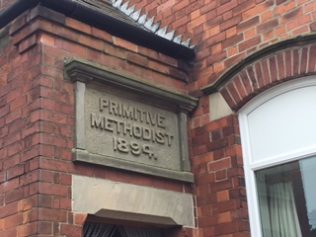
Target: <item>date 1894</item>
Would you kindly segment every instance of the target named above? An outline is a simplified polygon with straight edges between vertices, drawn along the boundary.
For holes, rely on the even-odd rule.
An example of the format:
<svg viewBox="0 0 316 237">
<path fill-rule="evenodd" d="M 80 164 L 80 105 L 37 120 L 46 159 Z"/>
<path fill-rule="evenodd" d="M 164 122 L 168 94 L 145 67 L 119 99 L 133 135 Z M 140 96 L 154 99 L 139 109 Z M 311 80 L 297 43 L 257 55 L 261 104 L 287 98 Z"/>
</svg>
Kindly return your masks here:
<svg viewBox="0 0 316 237">
<path fill-rule="evenodd" d="M 146 155 L 150 159 L 158 160 L 156 159 L 158 159 L 156 155 L 153 152 L 150 145 L 146 144 L 140 144 L 139 142 L 133 141 L 129 141 L 123 138 L 115 137 L 113 137 L 113 149 L 114 151 L 123 153 L 128 154 L 130 153 L 135 156 L 139 156 L 142 154 Z"/>
</svg>

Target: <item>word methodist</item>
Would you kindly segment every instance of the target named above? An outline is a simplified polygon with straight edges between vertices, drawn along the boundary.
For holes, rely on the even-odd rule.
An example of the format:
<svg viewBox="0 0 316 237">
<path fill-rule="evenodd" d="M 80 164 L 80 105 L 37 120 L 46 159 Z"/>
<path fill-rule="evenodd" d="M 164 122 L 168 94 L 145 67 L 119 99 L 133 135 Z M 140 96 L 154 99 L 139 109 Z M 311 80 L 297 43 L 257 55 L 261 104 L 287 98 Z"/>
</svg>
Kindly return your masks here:
<svg viewBox="0 0 316 237">
<path fill-rule="evenodd" d="M 173 146 L 174 140 L 174 136 L 167 127 L 168 122 L 168 118 L 157 110 L 149 110 L 145 107 L 127 103 L 103 96 L 103 97 L 98 98 L 98 104 L 99 112 L 90 112 L 90 120 L 91 128 L 99 129 L 112 135 L 112 140 L 113 144 L 112 148 L 114 152 L 129 154 L 135 156 L 139 156 L 142 154 L 146 155 L 149 159 L 157 160 L 159 158 L 152 147 L 157 145 L 169 147 Z"/>
</svg>

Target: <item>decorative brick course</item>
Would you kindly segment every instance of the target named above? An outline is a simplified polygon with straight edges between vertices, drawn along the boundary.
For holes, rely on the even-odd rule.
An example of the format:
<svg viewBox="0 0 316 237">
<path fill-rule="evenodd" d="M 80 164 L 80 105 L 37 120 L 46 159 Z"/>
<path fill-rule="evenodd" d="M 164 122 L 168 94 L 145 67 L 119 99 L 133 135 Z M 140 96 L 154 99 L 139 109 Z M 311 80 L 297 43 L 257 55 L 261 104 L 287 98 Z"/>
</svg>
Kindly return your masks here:
<svg viewBox="0 0 316 237">
<path fill-rule="evenodd" d="M 294 46 L 274 52 L 265 57 L 256 60 L 245 66 L 235 74 L 233 78 L 228 81 L 220 90 L 222 94 L 232 109 L 237 110 L 240 108 L 249 100 L 262 91 L 282 82 L 293 79 L 310 75 L 315 75 L 316 73 L 315 44 L 308 44 L 306 45 Z"/>
</svg>

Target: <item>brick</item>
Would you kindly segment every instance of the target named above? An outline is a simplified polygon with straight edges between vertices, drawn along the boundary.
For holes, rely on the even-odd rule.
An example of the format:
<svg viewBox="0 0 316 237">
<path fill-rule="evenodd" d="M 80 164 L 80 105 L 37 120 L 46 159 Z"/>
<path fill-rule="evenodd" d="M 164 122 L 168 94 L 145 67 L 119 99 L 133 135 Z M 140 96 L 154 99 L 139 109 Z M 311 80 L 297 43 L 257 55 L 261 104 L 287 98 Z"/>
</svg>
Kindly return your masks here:
<svg viewBox="0 0 316 237">
<path fill-rule="evenodd" d="M 53 224 L 51 222 L 47 222 L 41 221 L 40 223 L 39 221 L 38 228 L 38 232 L 44 235 L 46 234 L 49 235 L 50 233 L 50 236 L 53 232 Z"/>
<path fill-rule="evenodd" d="M 316 46 L 314 45 L 310 47 L 309 52 L 308 68 L 308 72 L 313 72 L 315 70 L 316 62 L 316 56 L 315 58 L 316 50 Z"/>
<path fill-rule="evenodd" d="M 302 12 L 301 13 L 302 9 L 300 8 L 296 8 L 298 9 L 295 9 L 285 14 L 283 17 L 288 20 L 288 19 L 292 18 L 297 17 L 298 14 L 300 14 L 301 16 Z"/>
<path fill-rule="evenodd" d="M 230 95 L 226 88 L 223 88 L 220 92 L 226 101 L 229 105 L 230 107 L 234 108 L 236 105 L 236 103 L 232 96 Z"/>
<path fill-rule="evenodd" d="M 13 228 L 21 224 L 22 224 L 23 218 L 22 219 L 22 214 L 20 213 L 16 214 L 10 216 L 3 219 L 3 229 L 8 229 Z"/>
<path fill-rule="evenodd" d="M 270 80 L 271 76 L 268 63 L 269 63 L 268 60 L 263 60 L 265 61 L 261 61 L 261 67 L 263 75 L 264 82 L 264 86 L 266 86 L 270 84 L 272 80 L 271 79 Z"/>
<path fill-rule="evenodd" d="M 26 224 L 18 226 L 17 231 L 17 236 L 19 237 L 23 237 L 30 236 L 34 235 L 38 233 L 37 228 L 37 224 L 36 222 L 32 222 L 34 223 Z"/>
<path fill-rule="evenodd" d="M 219 170 L 221 171 L 217 171 L 215 174 L 215 178 L 216 182 L 222 181 L 227 179 L 227 170 Z"/>
<path fill-rule="evenodd" d="M 243 35 L 241 34 L 237 34 L 239 35 L 236 35 L 232 37 L 228 38 L 224 41 L 223 42 L 223 47 L 225 48 L 231 45 L 237 44 L 238 43 L 242 41 L 243 39 Z"/>
<path fill-rule="evenodd" d="M 279 25 L 279 23 L 278 19 L 273 19 L 265 23 L 258 26 L 257 29 L 258 33 L 261 33 L 271 31 L 271 30 Z"/>
<path fill-rule="evenodd" d="M 217 8 L 217 15 L 220 15 L 228 11 L 233 9 L 233 8 L 237 6 L 237 0 L 232 0 L 228 2 L 224 4 L 223 4 Z"/>
<path fill-rule="evenodd" d="M 18 44 L 19 53 L 21 54 L 25 52 L 31 48 L 35 46 L 36 46 L 37 42 L 37 35 L 35 34 L 31 35 L 30 37 L 25 39 Z"/>
<path fill-rule="evenodd" d="M 258 24 L 259 22 L 259 16 L 255 16 L 255 17 L 249 19 L 245 21 L 240 23 L 239 25 L 238 23 L 237 29 L 240 30 L 248 29 L 253 26 Z"/>
<path fill-rule="evenodd" d="M 233 233 L 237 232 L 237 225 L 234 223 L 223 223 L 225 224 L 220 224 L 215 227 L 215 235 L 221 235 Z"/>
<path fill-rule="evenodd" d="M 243 19 L 247 19 L 251 18 L 260 12 L 264 12 L 266 9 L 266 7 L 262 4 L 255 4 L 257 5 L 253 5 L 255 6 L 243 12 L 242 13 Z"/>
<path fill-rule="evenodd" d="M 225 57 L 226 59 L 226 53 L 220 52 L 222 53 L 213 54 L 213 56 L 207 60 L 208 65 L 209 64 L 213 64 L 224 59 Z"/>
<path fill-rule="evenodd" d="M 0 218 L 7 217 L 12 215 L 16 213 L 17 213 L 18 208 L 17 207 L 17 202 L 13 202 L 9 204 L 8 204 L 3 207 L 0 207 Z"/>
<path fill-rule="evenodd" d="M 228 38 L 232 37 L 237 34 L 237 27 L 235 26 L 236 27 L 232 27 L 226 30 L 226 38 Z"/>
<path fill-rule="evenodd" d="M 229 157 L 227 157 L 216 161 L 212 161 L 208 163 L 207 168 L 208 166 L 208 172 L 213 172 L 226 169 L 231 167 L 231 158 Z"/>
<path fill-rule="evenodd" d="M 248 75 L 250 80 L 251 80 L 252 86 L 254 91 L 258 89 L 259 87 L 259 83 L 257 77 L 255 73 L 255 68 L 254 70 L 253 66 L 249 66 L 246 68 L 247 74 Z"/>
<path fill-rule="evenodd" d="M 10 229 L 1 231 L 1 233 L 2 237 L 8 237 L 17 236 L 17 232 L 16 228 L 12 228 Z"/>
<path fill-rule="evenodd" d="M 58 209 L 44 208 L 39 208 L 38 210 L 39 216 L 39 220 L 44 221 L 54 221 L 62 223 L 65 223 L 67 220 L 67 211 Z"/>
<path fill-rule="evenodd" d="M 236 16 L 226 21 L 220 25 L 221 32 L 222 31 L 223 31 L 234 26 L 238 25 L 239 22 L 240 24 L 241 18 L 240 16 Z"/>
<path fill-rule="evenodd" d="M 209 3 L 203 6 L 203 7 L 199 9 L 199 13 L 202 15 L 203 15 L 212 10 L 214 10 L 216 6 L 216 2 L 214 1 L 209 1 L 211 2 L 207 2 Z"/>
<path fill-rule="evenodd" d="M 272 84 L 273 82 L 278 80 L 278 74 L 279 74 L 277 66 L 275 57 L 270 57 L 268 61 L 270 72 L 270 76 Z"/>
<path fill-rule="evenodd" d="M 245 42 L 239 44 L 239 52 L 241 52 L 252 47 L 259 45 L 259 44 L 261 41 L 261 40 L 260 36 L 256 36 L 258 37 L 255 37 L 246 41 L 243 41 Z"/>
<path fill-rule="evenodd" d="M 293 62 L 292 55 L 292 51 L 288 50 L 285 53 L 285 57 L 286 73 L 286 77 L 288 77 L 292 76 L 293 72 L 292 74 L 293 63 L 292 60 Z"/>
<path fill-rule="evenodd" d="M 216 194 L 217 201 L 220 202 L 228 201 L 229 199 L 229 192 L 226 190 L 218 192 Z"/>
<path fill-rule="evenodd" d="M 284 55 L 283 53 L 279 53 L 276 57 L 277 64 L 278 70 L 278 76 L 279 80 L 280 80 L 284 79 L 286 74 L 285 69 Z"/>
<path fill-rule="evenodd" d="M 143 66 L 147 66 L 148 64 L 148 58 L 147 58 L 135 53 L 128 53 L 126 57 L 126 59 L 133 63 Z"/>
<path fill-rule="evenodd" d="M 113 36 L 104 31 L 98 29 L 94 27 L 92 27 L 92 35 L 103 40 L 108 42 L 111 43 L 113 42 L 112 37 Z"/>
<path fill-rule="evenodd" d="M 308 55 L 308 49 L 305 47 L 304 47 L 301 52 L 301 56 L 299 66 L 299 75 L 303 75 L 307 73 L 307 69 Z"/>
<path fill-rule="evenodd" d="M 226 86 L 227 90 L 228 88 L 229 94 L 235 99 L 233 100 L 237 103 L 239 103 L 242 99 L 237 88 L 236 87 L 234 81 L 233 81 L 227 85 Z"/>
<path fill-rule="evenodd" d="M 18 201 L 22 199 L 23 199 L 24 195 L 24 191 L 21 187 L 20 189 L 16 189 L 12 191 L 9 191 L 5 193 L 5 201 L 6 205 L 10 203 Z"/>
<path fill-rule="evenodd" d="M 92 32 L 91 26 L 87 25 L 76 20 L 71 18 L 66 18 L 66 25 L 69 27 L 81 32 L 83 32 L 87 34 L 91 34 Z"/>
<path fill-rule="evenodd" d="M 233 80 L 236 86 L 237 89 L 238 87 L 238 91 L 242 99 L 245 98 L 246 98 L 247 94 L 246 88 L 245 87 L 240 77 L 237 75 Z"/>
<path fill-rule="evenodd" d="M 57 184 L 45 183 L 40 183 L 39 185 L 39 189 L 40 193 L 44 194 L 60 196 L 65 197 L 67 196 L 69 191 L 67 186 Z"/>
<path fill-rule="evenodd" d="M 214 217 L 208 216 L 206 217 L 200 218 L 199 226 L 201 226 L 204 230 L 203 226 L 204 227 L 214 226 L 216 223 L 216 218 Z M 210 232 L 213 233 L 213 231 Z"/>
<path fill-rule="evenodd" d="M 298 49 L 294 49 L 292 52 L 293 56 L 292 74 L 291 76 L 298 76 L 299 72 L 299 64 L 300 62 L 299 63 L 300 54 L 299 56 L 300 53 Z"/>
<path fill-rule="evenodd" d="M 223 212 L 225 213 L 220 213 L 217 217 L 218 219 L 218 223 L 228 223 L 232 221 L 232 217 L 230 212 Z"/>
<path fill-rule="evenodd" d="M 256 4 L 252 1 L 239 1 L 239 2 L 238 6 L 237 6 L 232 9 L 233 15 L 241 14 L 249 9 L 253 8 L 255 5 Z"/>
<path fill-rule="evenodd" d="M 252 82 L 248 75 L 249 74 L 245 71 L 247 70 L 242 70 L 239 74 L 239 75 L 241 79 L 245 89 L 246 89 L 247 95 L 247 96 L 252 93 L 254 89 L 253 88 Z"/>
<path fill-rule="evenodd" d="M 21 156 L 20 154 L 14 154 L 16 155 L 10 156 L 10 158 L 3 160 L 2 167 L 3 165 L 3 168 L 6 172 L 6 177 L 8 180 L 14 178 L 14 177 L 19 176 L 19 175 L 20 174 L 16 175 L 15 174 L 11 172 L 14 171 L 12 172 L 18 171 L 19 173 L 19 168 L 17 166 L 19 165 Z M 13 174 L 11 177 L 10 173 Z M 14 168 L 17 168 L 15 171 Z M 22 166 L 21 164 L 20 166 Z M 9 178 L 8 176 L 9 174 Z"/>
<path fill-rule="evenodd" d="M 207 40 L 207 44 L 209 45 L 213 45 L 218 43 L 224 40 L 225 40 L 225 34 L 226 33 L 222 32 L 221 33 L 214 36 Z"/>
<path fill-rule="evenodd" d="M 288 0 L 276 0 L 276 4 L 279 5 L 287 1 Z"/>
<path fill-rule="evenodd" d="M 7 170 L 7 179 L 9 180 L 22 175 L 25 172 L 24 165 L 20 164 L 20 165 L 14 167 Z"/>
<path fill-rule="evenodd" d="M 138 46 L 134 44 L 122 39 L 117 37 L 113 37 L 113 41 L 115 45 L 129 50 L 134 52 L 138 52 Z"/>
</svg>

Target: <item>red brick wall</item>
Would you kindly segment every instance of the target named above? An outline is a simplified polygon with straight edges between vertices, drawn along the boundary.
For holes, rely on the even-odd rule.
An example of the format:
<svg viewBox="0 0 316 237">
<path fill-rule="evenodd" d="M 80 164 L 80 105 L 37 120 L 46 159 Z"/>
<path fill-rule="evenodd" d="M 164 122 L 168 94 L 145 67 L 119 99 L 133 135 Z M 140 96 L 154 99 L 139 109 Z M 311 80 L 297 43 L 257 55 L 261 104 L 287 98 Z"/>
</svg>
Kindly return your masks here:
<svg viewBox="0 0 316 237">
<path fill-rule="evenodd" d="M 249 236 L 249 229 L 245 187 L 245 183 L 243 175 L 243 165 L 239 135 L 238 122 L 235 114 L 195 128 L 194 128 L 191 135 L 193 171 L 196 178 L 195 192 L 197 196 L 197 223 L 201 237 L 214 236 L 232 236 L 244 237 Z"/>
<path fill-rule="evenodd" d="M 71 19 L 67 18 L 64 25 L 37 18 L 31 22 L 25 21 L 35 17 L 31 11 L 28 18 L 21 17 L 10 26 L 11 32 L 8 43 L 0 49 L 0 139 L 2 145 L 0 151 L 0 236 L 9 236 L 80 236 L 85 215 L 75 215 L 71 211 L 71 174 L 78 174 L 183 192 L 193 192 L 196 196 L 196 213 L 198 230 L 183 230 L 179 235 L 202 237 L 250 237 L 249 229 L 241 149 L 237 116 L 233 114 L 215 121 L 210 121 L 209 97 L 200 92 L 201 88 L 215 82 L 233 66 L 264 47 L 301 35 L 313 33 L 316 29 L 316 6 L 313 0 L 277 0 L 273 1 L 251 0 L 183 0 L 179 1 L 173 0 L 132 0 L 136 4 L 165 25 L 169 25 L 179 33 L 191 38 L 196 45 L 197 57 L 194 70 L 189 65 L 151 50 L 143 48 Z M 190 152 L 196 183 L 194 187 L 181 183 L 126 172 L 86 165 L 74 165 L 71 159 L 71 149 L 74 145 L 74 85 L 63 78 L 63 62 L 65 57 L 76 57 L 86 59 L 108 67 L 129 72 L 151 83 L 183 93 L 190 93 L 201 96 L 199 106 L 190 121 Z M 262 86 L 245 92 L 238 75 L 223 87 L 221 91 L 232 108 L 239 109 L 245 102 L 264 89 L 275 84 L 272 79 L 269 85 L 265 83 L 265 77 L 255 78 Z M 314 55 L 314 45 L 280 51 L 283 56 L 290 50 L 293 66 L 295 58 L 304 64 L 304 55 Z M 306 71 L 294 70 L 292 74 L 281 78 L 280 66 L 276 72 L 278 76 L 276 80 L 282 81 L 311 73 L 306 65 Z M 267 60 L 272 66 L 283 63 L 277 53 L 254 63 L 253 68 Z M 180 80 L 189 76 L 186 73 L 189 67 L 192 82 L 187 84 Z M 0 8 L 10 1 L 0 0 Z M 251 79 L 246 77 L 245 83 Z M 1 37 L 0 42 L 5 42 Z M 299 58 L 292 56 L 297 54 Z"/>
<path fill-rule="evenodd" d="M 191 0 L 175 1 L 131 0 L 133 4 L 147 12 L 165 25 L 169 25 L 179 33 L 191 38 L 197 46 L 197 56 L 195 69 L 192 79 L 196 82 L 189 84 L 189 90 L 198 94 L 201 88 L 218 81 L 224 73 L 251 55 L 268 46 L 303 35 L 314 34 L 316 27 L 316 8 L 315 1 L 309 0 L 247 0 L 205 0 L 197 1 Z M 210 121 L 210 111 L 207 97 L 201 97 L 199 108 L 191 121 L 191 128 L 192 160 L 197 182 L 196 188 L 198 224 L 202 236 L 249 236 L 249 232 L 245 191 L 243 176 L 241 149 L 239 139 L 238 122 L 236 116 L 223 118 L 215 121 Z M 263 90 L 283 81 L 314 73 L 314 46 L 294 46 L 276 53 L 250 63 L 240 70 L 231 80 L 222 87 L 221 91 L 231 108 L 238 110 L 244 103 Z M 261 69 L 268 62 L 267 70 Z M 289 68 L 294 68 L 291 72 L 287 73 Z M 310 60 L 309 67 L 306 62 Z M 299 70 L 298 65 L 302 65 Z"/>
<path fill-rule="evenodd" d="M 222 75 L 234 66 L 255 53 L 269 46 L 298 36 L 314 34 L 316 29 L 316 5 L 314 0 L 201 0 L 197 1 L 191 0 L 131 0 L 137 7 L 141 8 L 159 21 L 187 37 L 191 38 L 196 45 L 197 55 L 194 72 L 191 77 L 194 82 L 187 87 L 191 92 L 202 95 L 200 89 L 221 79 Z M 216 121 L 210 121 L 211 110 L 209 105 L 207 96 L 201 96 L 199 107 L 190 122 L 191 129 L 191 157 L 196 177 L 197 217 L 200 236 L 220 236 L 239 237 L 249 236 L 249 228 L 245 189 L 242 165 L 242 159 L 237 118 L 233 115 Z M 314 68 L 314 46 L 305 46 L 293 45 L 293 47 L 276 52 L 271 51 L 269 55 L 251 62 L 235 73 L 234 77 L 222 86 L 221 92 L 233 110 L 237 110 L 250 99 L 262 91 L 283 81 L 315 73 Z M 302 65 L 299 70 L 298 65 Z"/>
<path fill-rule="evenodd" d="M 176 30 L 187 37 L 192 38 L 197 47 L 197 58 L 196 73 L 193 78 L 198 81 L 192 85 L 192 90 L 199 90 L 200 88 L 218 80 L 220 75 L 231 67 L 258 50 L 272 44 L 301 35 L 315 32 L 316 28 L 316 6 L 315 1 L 311 0 L 197 0 L 183 0 L 179 1 L 173 0 L 131 0 L 131 2 L 148 13 L 153 16 L 157 16 L 156 20 L 161 21 L 163 25 L 170 25 L 170 28 Z"/>
<path fill-rule="evenodd" d="M 255 61 L 250 63 L 232 77 L 230 81 L 221 88 L 221 92 L 225 97 L 231 108 L 237 110 L 243 106 L 246 102 L 260 92 L 277 84 L 279 84 L 285 81 L 302 77 L 316 74 L 315 68 L 316 64 L 316 46 L 307 42 L 300 42 L 298 47 L 297 43 L 277 51 L 271 52 L 268 56 L 260 58 Z"/>
<path fill-rule="evenodd" d="M 0 205 L 0 235 L 4 237 L 21 236 L 30 236 L 30 233 L 37 228 L 47 228 L 46 223 L 42 221 L 30 224 L 31 220 L 38 218 L 33 207 L 42 203 L 44 196 L 38 194 L 38 182 L 42 174 L 38 169 L 34 158 L 40 155 L 44 152 L 39 144 L 40 122 L 33 120 L 32 115 L 40 109 L 40 102 L 39 98 L 41 78 L 40 80 L 40 72 L 41 56 L 39 47 L 34 47 L 20 56 L 18 49 L 12 46 L 12 39 L 6 34 L 0 41 L 2 46 L 0 50 L 0 99 L 1 103 L 0 108 Z"/>
<path fill-rule="evenodd" d="M 7 39 L 8 43 L 0 55 L 1 74 L 0 101 L 0 122 L 1 126 L 0 135 L 1 142 L 0 161 L 0 237 L 29 236 L 61 236 L 76 237 L 81 236 L 83 222 L 86 216 L 79 214 L 74 215 L 71 210 L 71 174 L 77 174 L 152 187 L 180 192 L 192 192 L 192 186 L 184 183 L 101 167 L 73 163 L 71 150 L 74 146 L 75 110 L 75 92 L 74 83 L 64 80 L 64 60 L 67 56 L 80 58 L 115 69 L 124 71 L 142 78 L 150 83 L 182 93 L 186 93 L 184 78 L 188 67 L 185 63 L 181 63 L 174 59 L 148 49 L 143 48 L 84 24 L 66 17 L 64 26 L 38 17 L 35 11 L 30 11 L 17 19 L 8 27 L 10 34 Z M 182 237 L 193 230 L 184 230 L 177 235 Z"/>
</svg>

